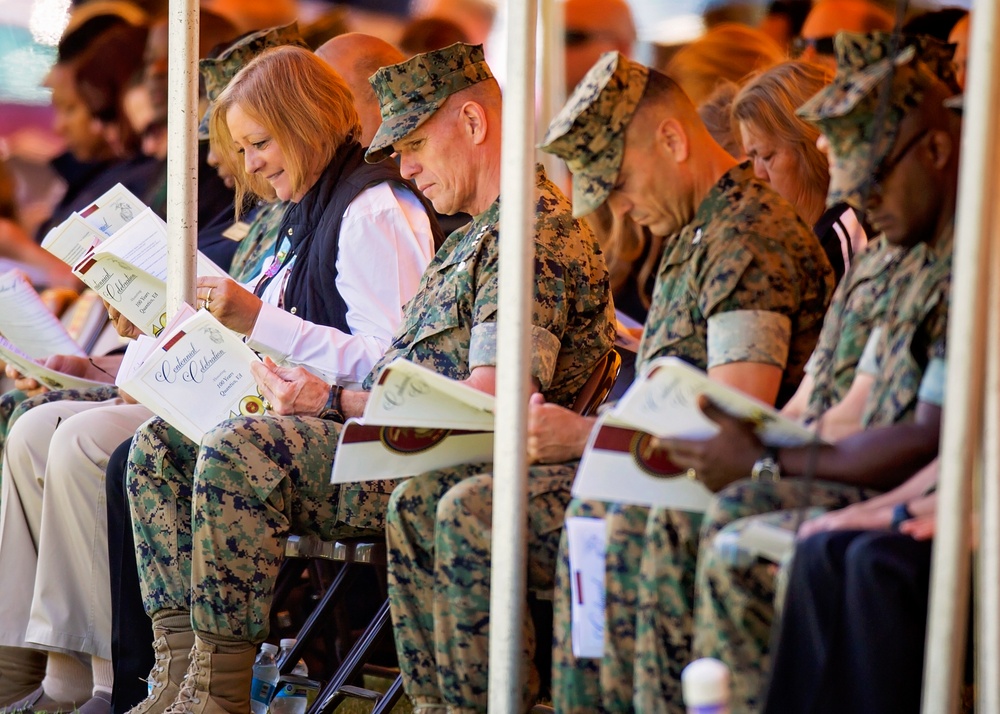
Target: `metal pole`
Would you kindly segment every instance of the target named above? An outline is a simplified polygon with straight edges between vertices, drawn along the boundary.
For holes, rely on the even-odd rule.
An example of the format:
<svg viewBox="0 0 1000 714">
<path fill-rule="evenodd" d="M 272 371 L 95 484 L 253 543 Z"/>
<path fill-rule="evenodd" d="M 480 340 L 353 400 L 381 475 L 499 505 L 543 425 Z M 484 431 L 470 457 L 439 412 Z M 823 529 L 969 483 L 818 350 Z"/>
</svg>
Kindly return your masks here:
<svg viewBox="0 0 1000 714">
<path fill-rule="evenodd" d="M 489 669 L 489 711 L 495 714 L 515 714 L 522 709 L 522 628 L 526 598 L 526 499 L 527 463 L 525 450 L 527 403 L 531 388 L 528 366 L 531 362 L 529 334 L 533 293 L 534 233 L 534 103 L 536 0 L 508 1 L 507 74 L 503 111 L 498 307 L 497 402 L 495 437 Z"/>
<path fill-rule="evenodd" d="M 543 133 L 551 121 L 565 104 L 566 94 L 571 88 L 565 87 L 565 8 L 566 0 L 541 0 L 540 11 L 542 31 L 542 45 L 539 51 L 541 66 L 541 85 L 540 108 L 537 125 Z M 564 190 L 570 189 L 570 177 L 564 161 L 552 154 L 543 153 L 542 162 L 550 179 Z"/>
<path fill-rule="evenodd" d="M 988 267 L 990 263 L 991 205 L 996 199 L 998 186 L 994 171 L 998 157 L 998 59 L 995 47 L 1000 18 L 996 4 L 990 0 L 975 4 L 970 41 L 968 87 L 965 103 L 950 316 L 949 323 L 947 392 L 941 454 L 937 531 L 934 545 L 922 708 L 923 714 L 950 714 L 957 711 L 959 685 L 964 658 L 970 571 L 969 517 L 974 473 L 979 473 L 983 426 L 983 390 L 987 344 L 987 309 L 996 310 L 997 305 L 987 305 Z M 980 681 L 980 687 L 996 686 L 996 679 Z M 996 672 L 996 662 L 984 663 L 985 671 Z M 997 607 L 996 599 L 983 605 Z M 985 436 L 996 440 L 996 433 Z"/>
<path fill-rule="evenodd" d="M 167 254 L 167 311 L 170 316 L 185 302 L 195 305 L 197 230 L 198 145 L 196 131 L 198 120 L 198 72 L 199 0 L 170 0 L 168 15 L 169 30 L 168 93 L 167 221 L 168 227 Z"/>
<path fill-rule="evenodd" d="M 977 649 L 977 712 L 1000 712 L 1000 602 L 1000 361 L 994 356 L 1000 353 L 1000 242 L 1000 222 L 994 209 L 989 236 L 990 251 L 987 307 L 989 312 L 986 353 L 989 357 L 986 364 L 984 436 L 984 456 L 980 477 L 978 520 L 980 531 L 976 575 L 977 592 L 975 613 L 976 621 L 975 634 Z"/>
</svg>

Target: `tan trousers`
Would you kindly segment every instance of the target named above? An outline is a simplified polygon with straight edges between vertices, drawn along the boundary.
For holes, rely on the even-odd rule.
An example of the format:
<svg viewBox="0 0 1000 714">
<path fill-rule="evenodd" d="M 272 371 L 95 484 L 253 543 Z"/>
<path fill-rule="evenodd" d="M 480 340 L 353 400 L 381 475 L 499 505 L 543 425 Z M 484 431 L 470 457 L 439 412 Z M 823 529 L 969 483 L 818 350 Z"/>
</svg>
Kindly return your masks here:
<svg viewBox="0 0 1000 714">
<path fill-rule="evenodd" d="M 37 647 L 49 650 L 84 653 L 110 659 L 111 603 L 108 567 L 106 509 L 104 482 L 106 465 L 111 453 L 152 415 L 147 408 L 112 400 L 103 402 L 60 401 L 43 404 L 28 411 L 12 427 L 4 450 L 0 511 L 0 639 L 0 645 Z"/>
</svg>

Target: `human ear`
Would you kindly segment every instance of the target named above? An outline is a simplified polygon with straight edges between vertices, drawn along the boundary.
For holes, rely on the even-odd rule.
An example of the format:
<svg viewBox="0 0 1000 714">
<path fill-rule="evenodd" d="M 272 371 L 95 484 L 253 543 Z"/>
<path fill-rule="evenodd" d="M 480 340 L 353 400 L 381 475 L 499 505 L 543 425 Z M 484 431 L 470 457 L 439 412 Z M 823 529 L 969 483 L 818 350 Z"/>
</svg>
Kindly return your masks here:
<svg viewBox="0 0 1000 714">
<path fill-rule="evenodd" d="M 939 130 L 931 130 L 929 139 L 928 148 L 929 154 L 934 168 L 939 170 L 944 168 L 948 164 L 951 159 L 956 147 L 951 137 L 947 132 Z"/>
<path fill-rule="evenodd" d="M 688 134 L 681 123 L 675 117 L 666 117 L 657 125 L 654 136 L 654 141 L 671 156 L 676 163 L 682 163 L 688 159 L 690 152 L 690 145 Z"/>
<path fill-rule="evenodd" d="M 481 145 L 486 139 L 488 124 L 487 116 L 483 107 L 479 103 L 472 101 L 468 101 L 462 105 L 460 112 L 461 119 L 465 133 L 471 138 L 473 145 Z"/>
</svg>

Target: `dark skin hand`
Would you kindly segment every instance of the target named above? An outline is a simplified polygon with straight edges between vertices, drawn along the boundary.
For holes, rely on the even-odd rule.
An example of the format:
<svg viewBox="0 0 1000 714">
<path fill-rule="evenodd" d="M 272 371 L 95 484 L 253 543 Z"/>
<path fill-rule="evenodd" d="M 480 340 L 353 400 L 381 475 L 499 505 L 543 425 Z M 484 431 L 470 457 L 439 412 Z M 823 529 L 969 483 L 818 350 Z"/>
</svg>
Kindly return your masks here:
<svg viewBox="0 0 1000 714">
<path fill-rule="evenodd" d="M 777 454 L 783 477 L 801 476 L 811 470 L 816 478 L 883 490 L 894 488 L 937 456 L 941 418 L 941 408 L 920 402 L 913 421 L 863 431 L 833 444 L 781 448 Z M 662 441 L 670 457 L 677 465 L 695 470 L 698 478 L 711 490 L 717 491 L 737 480 L 749 477 L 754 463 L 764 452 L 764 446 L 756 436 L 752 424 L 727 414 L 702 396 L 698 403 L 705 415 L 719 426 L 720 430 L 716 436 L 704 441 L 669 439 Z"/>
</svg>

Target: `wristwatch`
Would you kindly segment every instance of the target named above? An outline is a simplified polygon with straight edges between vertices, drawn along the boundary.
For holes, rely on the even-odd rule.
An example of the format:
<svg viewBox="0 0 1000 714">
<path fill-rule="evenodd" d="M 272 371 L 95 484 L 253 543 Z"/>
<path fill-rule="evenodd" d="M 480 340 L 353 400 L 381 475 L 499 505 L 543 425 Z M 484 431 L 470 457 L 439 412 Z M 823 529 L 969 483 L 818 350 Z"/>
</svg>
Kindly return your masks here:
<svg viewBox="0 0 1000 714">
<path fill-rule="evenodd" d="M 891 518 L 890 530 L 894 532 L 899 532 L 901 524 L 913 518 L 913 515 L 908 508 L 907 503 L 898 503 L 893 508 Z"/>
<path fill-rule="evenodd" d="M 329 397 L 326 404 L 317 416 L 322 419 L 333 421 L 340 423 L 344 423 L 345 419 L 342 412 L 341 399 L 343 388 L 339 385 L 331 385 Z"/>
<path fill-rule="evenodd" d="M 778 453 L 777 449 L 770 447 L 766 447 L 762 456 L 754 463 L 751 473 L 751 479 L 754 481 L 762 481 L 774 483 L 778 482 L 781 477 L 781 473 L 780 466 L 778 462 Z"/>
</svg>

